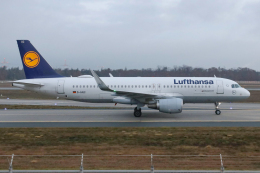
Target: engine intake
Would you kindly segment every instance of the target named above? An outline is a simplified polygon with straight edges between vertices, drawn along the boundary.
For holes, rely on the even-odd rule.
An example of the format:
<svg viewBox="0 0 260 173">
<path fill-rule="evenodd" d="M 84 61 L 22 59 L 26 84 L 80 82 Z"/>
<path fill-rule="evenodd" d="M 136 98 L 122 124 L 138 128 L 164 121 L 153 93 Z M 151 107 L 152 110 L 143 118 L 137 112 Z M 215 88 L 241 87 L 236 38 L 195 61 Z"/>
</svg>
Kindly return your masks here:
<svg viewBox="0 0 260 173">
<path fill-rule="evenodd" d="M 182 112 L 183 100 L 180 98 L 174 98 L 170 99 L 160 99 L 156 101 L 158 102 L 154 103 L 148 104 L 148 108 L 157 109 L 161 112 L 168 113 L 180 113 Z"/>
</svg>

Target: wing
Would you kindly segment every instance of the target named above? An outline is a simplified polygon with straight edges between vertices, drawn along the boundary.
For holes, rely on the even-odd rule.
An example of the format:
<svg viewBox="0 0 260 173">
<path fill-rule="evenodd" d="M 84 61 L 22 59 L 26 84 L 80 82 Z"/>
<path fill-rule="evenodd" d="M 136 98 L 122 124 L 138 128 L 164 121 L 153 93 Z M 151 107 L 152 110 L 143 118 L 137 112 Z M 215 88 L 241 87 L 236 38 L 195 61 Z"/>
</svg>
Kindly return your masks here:
<svg viewBox="0 0 260 173">
<path fill-rule="evenodd" d="M 113 92 L 114 94 L 112 95 L 117 96 L 122 96 L 127 97 L 134 98 L 138 100 L 143 99 L 161 99 L 177 97 L 181 98 L 184 96 L 178 93 L 153 93 L 137 92 L 127 91 L 117 90 L 113 90 L 108 87 L 99 77 L 93 70 L 91 70 L 92 76 L 93 74 L 95 81 L 96 79 L 97 84 L 101 90 L 106 91 Z"/>
</svg>

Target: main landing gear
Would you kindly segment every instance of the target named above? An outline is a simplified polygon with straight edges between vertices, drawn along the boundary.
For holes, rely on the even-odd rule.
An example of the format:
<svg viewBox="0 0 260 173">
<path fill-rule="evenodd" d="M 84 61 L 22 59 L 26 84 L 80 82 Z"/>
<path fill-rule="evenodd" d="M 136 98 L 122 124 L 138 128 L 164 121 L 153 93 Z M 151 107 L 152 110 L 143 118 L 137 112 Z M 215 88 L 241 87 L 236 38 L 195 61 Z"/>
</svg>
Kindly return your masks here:
<svg viewBox="0 0 260 173">
<path fill-rule="evenodd" d="M 219 106 L 221 103 L 220 102 L 216 102 L 215 105 L 215 109 L 216 109 L 215 113 L 216 115 L 220 115 L 221 113 L 220 109 L 219 111 Z"/>
<path fill-rule="evenodd" d="M 134 112 L 134 116 L 137 117 L 141 117 L 142 114 L 141 109 L 142 108 L 137 109 L 139 108 L 135 107 Z"/>
</svg>

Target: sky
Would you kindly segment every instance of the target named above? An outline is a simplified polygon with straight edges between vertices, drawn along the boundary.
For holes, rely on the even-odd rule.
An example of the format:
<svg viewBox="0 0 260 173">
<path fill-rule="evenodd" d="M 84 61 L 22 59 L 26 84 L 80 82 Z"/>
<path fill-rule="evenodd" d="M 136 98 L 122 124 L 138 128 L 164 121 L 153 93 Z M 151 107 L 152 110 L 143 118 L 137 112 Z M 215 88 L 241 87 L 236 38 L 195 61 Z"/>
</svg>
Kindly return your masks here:
<svg viewBox="0 0 260 173">
<path fill-rule="evenodd" d="M 59 0 L 1 0 L 0 5 L 0 63 L 6 58 L 9 67 L 22 67 L 21 60 L 16 41 L 20 39 L 29 40 L 53 68 L 63 68 L 65 59 L 70 68 L 80 68 L 98 70 L 102 68 L 120 69 L 125 68 L 129 69 L 156 68 L 160 66 L 172 67 L 185 65 L 204 68 L 217 67 L 231 68 L 246 67 L 260 71 L 260 0 L 159 0 Z"/>
</svg>

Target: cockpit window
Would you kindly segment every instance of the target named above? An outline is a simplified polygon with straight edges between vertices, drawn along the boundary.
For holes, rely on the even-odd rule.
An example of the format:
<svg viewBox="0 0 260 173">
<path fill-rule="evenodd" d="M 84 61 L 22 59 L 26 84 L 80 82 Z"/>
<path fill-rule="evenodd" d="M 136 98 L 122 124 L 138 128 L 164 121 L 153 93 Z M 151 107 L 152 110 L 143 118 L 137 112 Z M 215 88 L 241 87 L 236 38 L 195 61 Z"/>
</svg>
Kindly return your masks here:
<svg viewBox="0 0 260 173">
<path fill-rule="evenodd" d="M 240 85 L 236 84 L 232 84 L 231 87 L 234 88 L 240 88 Z"/>
</svg>

